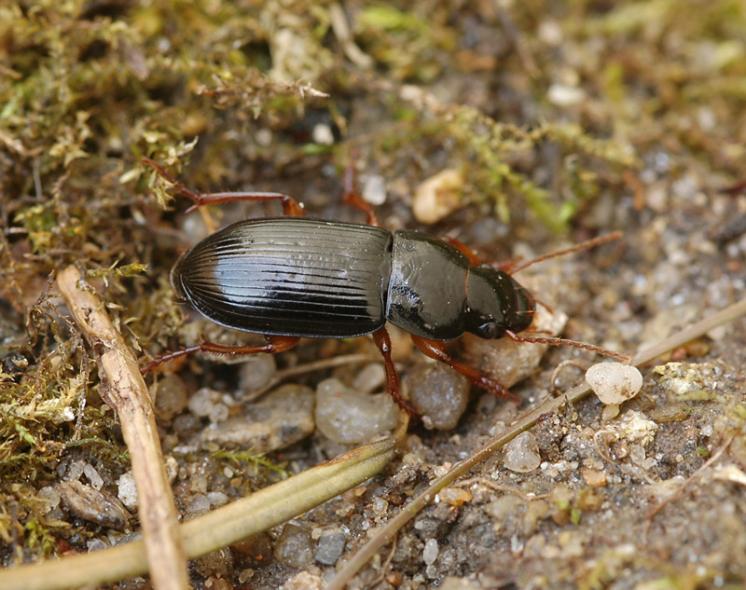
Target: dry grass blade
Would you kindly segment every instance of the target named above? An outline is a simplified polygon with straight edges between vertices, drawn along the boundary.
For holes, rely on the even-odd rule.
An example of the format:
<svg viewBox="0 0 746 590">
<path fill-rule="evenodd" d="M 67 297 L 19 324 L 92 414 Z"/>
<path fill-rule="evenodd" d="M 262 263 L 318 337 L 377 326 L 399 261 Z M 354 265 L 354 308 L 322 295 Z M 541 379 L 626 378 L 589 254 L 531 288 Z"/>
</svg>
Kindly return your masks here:
<svg viewBox="0 0 746 590">
<path fill-rule="evenodd" d="M 57 285 L 78 325 L 96 353 L 106 402 L 115 410 L 119 418 L 123 436 L 130 454 L 139 500 L 139 513 L 148 561 L 151 565 L 151 579 L 156 590 L 183 590 L 189 588 L 186 559 L 178 529 L 177 513 L 164 465 L 150 395 L 140 373 L 136 359 L 107 315 L 102 302 L 92 291 L 81 288 L 81 275 L 75 267 L 70 266 L 58 274 Z M 24 585 L 7 585 L 3 587 L 28 587 Z"/>
<path fill-rule="evenodd" d="M 433 482 L 430 486 L 407 505 L 351 558 L 328 586 L 328 590 L 342 590 L 352 578 L 373 556 L 382 547 L 394 539 L 400 529 L 430 503 L 437 493 L 473 468 L 487 459 L 518 435 L 535 425 L 541 416 L 554 412 L 566 403 L 573 403 L 587 396 L 591 389 L 585 384 L 577 386 L 564 395 L 549 399 L 517 419 L 509 429 L 493 438 L 489 443 L 466 460 L 456 463 L 450 471 Z M 717 326 L 729 323 L 746 314 L 746 298 L 706 318 L 644 350 L 637 353 L 632 360 L 632 364 L 638 366 L 651 362 L 660 355 L 703 335 Z"/>
<path fill-rule="evenodd" d="M 282 523 L 365 481 L 379 472 L 395 455 L 396 438 L 388 438 L 358 448 L 332 460 L 181 525 L 179 532 L 188 558 L 195 558 Z M 22 588 L 26 590 L 61 590 L 73 587 L 95 587 L 149 571 L 143 540 L 137 540 L 112 548 L 0 571 L 0 588 Z"/>
</svg>

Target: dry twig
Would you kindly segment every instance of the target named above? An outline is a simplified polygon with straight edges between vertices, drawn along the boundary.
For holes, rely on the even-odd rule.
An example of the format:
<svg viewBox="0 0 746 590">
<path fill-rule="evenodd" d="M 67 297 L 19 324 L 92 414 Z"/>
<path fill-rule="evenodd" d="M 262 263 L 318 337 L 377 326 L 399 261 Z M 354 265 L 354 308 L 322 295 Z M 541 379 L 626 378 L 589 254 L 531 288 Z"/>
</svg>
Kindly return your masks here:
<svg viewBox="0 0 746 590">
<path fill-rule="evenodd" d="M 140 373 L 137 361 L 106 313 L 102 302 L 91 290 L 82 288 L 80 273 L 73 265 L 61 271 L 57 279 L 57 285 L 78 325 L 98 357 L 102 398 L 117 412 L 125 442 L 129 451 L 138 494 L 139 513 L 153 585 L 157 590 L 183 590 L 189 588 L 186 559 L 178 529 L 177 513 L 164 465 L 150 395 Z"/>
</svg>

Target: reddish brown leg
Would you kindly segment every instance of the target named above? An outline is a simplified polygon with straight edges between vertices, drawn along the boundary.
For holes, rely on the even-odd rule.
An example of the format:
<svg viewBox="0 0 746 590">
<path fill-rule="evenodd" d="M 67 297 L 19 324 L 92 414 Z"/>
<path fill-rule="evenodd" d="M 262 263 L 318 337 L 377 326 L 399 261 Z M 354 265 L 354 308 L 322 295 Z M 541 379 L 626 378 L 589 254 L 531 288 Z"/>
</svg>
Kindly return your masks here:
<svg viewBox="0 0 746 590">
<path fill-rule="evenodd" d="M 398 406 L 412 416 L 418 416 L 417 412 L 409 402 L 401 396 L 399 377 L 393 362 L 391 355 L 391 343 L 389 335 L 384 326 L 383 327 L 371 334 L 375 343 L 383 356 L 386 376 L 386 389 Z"/>
<path fill-rule="evenodd" d="M 152 168 L 161 176 L 171 183 L 176 193 L 191 200 L 193 204 L 186 212 L 190 212 L 202 206 L 221 204 L 240 201 L 262 201 L 273 200 L 281 202 L 284 215 L 294 217 L 302 217 L 304 213 L 302 204 L 292 197 L 283 193 L 271 192 L 230 192 L 208 193 L 196 193 L 171 176 L 160 164 L 148 158 L 143 158 L 143 162 Z"/>
<path fill-rule="evenodd" d="M 263 345 L 235 346 L 231 346 L 208 342 L 203 342 L 194 346 L 164 354 L 150 361 L 142 370 L 143 374 L 148 373 L 163 363 L 197 352 L 209 352 L 234 356 L 237 355 L 247 355 L 261 352 L 276 353 L 283 352 L 296 346 L 300 338 L 296 337 L 276 336 L 266 336 L 267 343 Z"/>
<path fill-rule="evenodd" d="M 499 270 L 503 271 L 509 274 L 513 274 L 513 270 L 519 266 L 523 262 L 523 258 L 518 257 L 518 258 L 511 259 L 503 262 L 495 262 L 490 265 Z"/>
<path fill-rule="evenodd" d="M 464 255 L 468 259 L 471 266 L 478 266 L 484 263 L 484 261 L 478 253 L 470 247 L 454 237 L 446 237 L 445 240 Z"/>
<path fill-rule="evenodd" d="M 349 164 L 345 170 L 344 183 L 344 190 L 343 201 L 348 204 L 362 211 L 366 214 L 368 224 L 377 227 L 380 225 L 373 207 L 360 196 L 355 189 L 355 173 L 353 165 Z"/>
<path fill-rule="evenodd" d="M 491 392 L 500 397 L 508 397 L 516 399 L 511 393 L 496 380 L 481 372 L 477 369 L 455 359 L 447 352 L 444 342 L 411 335 L 412 339 L 417 348 L 427 356 L 447 364 L 455 370 L 468 378 L 474 385 Z"/>
</svg>

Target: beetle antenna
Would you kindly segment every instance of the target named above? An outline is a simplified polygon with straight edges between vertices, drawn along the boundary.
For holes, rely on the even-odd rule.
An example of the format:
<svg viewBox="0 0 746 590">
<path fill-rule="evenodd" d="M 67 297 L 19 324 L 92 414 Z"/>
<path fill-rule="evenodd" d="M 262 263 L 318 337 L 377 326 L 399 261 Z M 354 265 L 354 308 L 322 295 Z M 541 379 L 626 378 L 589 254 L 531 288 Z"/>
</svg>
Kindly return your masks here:
<svg viewBox="0 0 746 590">
<path fill-rule="evenodd" d="M 623 363 L 631 363 L 631 358 L 630 356 L 615 352 L 601 347 L 578 341 L 563 338 L 551 337 L 539 337 L 518 335 L 508 329 L 505 334 L 515 342 L 538 344 L 545 344 L 557 346 L 569 346 L 597 353 L 597 354 L 615 359 Z"/>
<path fill-rule="evenodd" d="M 606 243 L 620 239 L 624 233 L 620 231 L 616 231 L 609 234 L 585 241 L 568 248 L 558 250 L 524 262 L 513 265 L 511 264 L 507 265 L 506 271 L 513 274 L 523 270 L 528 267 L 540 262 L 553 258 L 578 252 L 584 250 L 591 249 Z"/>
</svg>

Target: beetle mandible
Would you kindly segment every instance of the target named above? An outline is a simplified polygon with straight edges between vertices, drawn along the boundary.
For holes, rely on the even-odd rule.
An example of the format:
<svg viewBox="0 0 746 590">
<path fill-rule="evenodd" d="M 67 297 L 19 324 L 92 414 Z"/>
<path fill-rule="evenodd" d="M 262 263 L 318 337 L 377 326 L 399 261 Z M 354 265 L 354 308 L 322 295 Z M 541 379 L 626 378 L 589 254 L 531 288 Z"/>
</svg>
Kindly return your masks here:
<svg viewBox="0 0 746 590">
<path fill-rule="evenodd" d="M 468 332 L 489 340 L 507 335 L 523 342 L 576 343 L 562 339 L 516 336 L 530 327 L 536 307 L 535 298 L 506 271 L 481 262 L 474 252 L 456 240 L 444 241 L 417 231 L 389 231 L 380 227 L 371 206 L 355 193 L 351 167 L 346 173 L 344 201 L 366 212 L 368 224 L 345 223 L 306 218 L 301 203 L 286 194 L 253 192 L 197 194 L 170 176 L 160 164 L 145 158 L 144 162 L 172 184 L 176 192 L 194 201 L 188 212 L 200 206 L 238 201 L 280 201 L 285 217 L 242 220 L 213 233 L 182 255 L 171 270 L 171 283 L 178 296 L 211 321 L 232 329 L 265 335 L 266 344 L 255 346 L 228 346 L 207 342 L 160 356 L 146 365 L 146 371 L 164 362 L 197 351 L 237 355 L 284 352 L 296 345 L 300 338 L 343 338 L 371 334 L 384 359 L 387 390 L 399 406 L 413 415 L 415 410 L 400 393 L 398 376 L 391 357 L 391 342 L 385 327 L 386 321 L 407 331 L 423 354 L 449 365 L 479 387 L 504 397 L 508 392 L 497 380 L 452 357 L 445 344 Z M 588 242 L 595 245 L 608 237 Z"/>
</svg>

